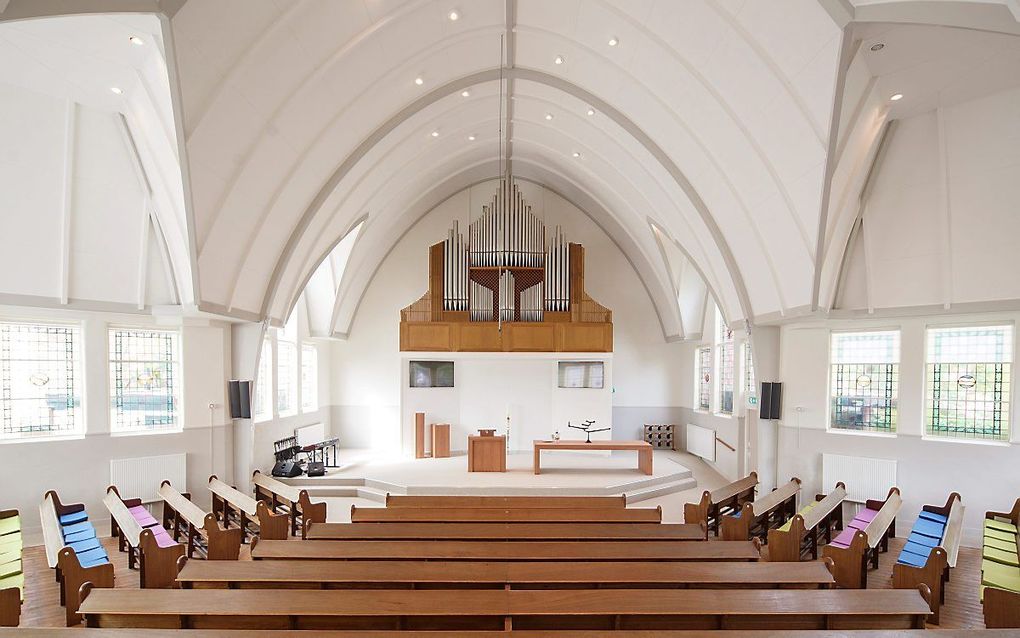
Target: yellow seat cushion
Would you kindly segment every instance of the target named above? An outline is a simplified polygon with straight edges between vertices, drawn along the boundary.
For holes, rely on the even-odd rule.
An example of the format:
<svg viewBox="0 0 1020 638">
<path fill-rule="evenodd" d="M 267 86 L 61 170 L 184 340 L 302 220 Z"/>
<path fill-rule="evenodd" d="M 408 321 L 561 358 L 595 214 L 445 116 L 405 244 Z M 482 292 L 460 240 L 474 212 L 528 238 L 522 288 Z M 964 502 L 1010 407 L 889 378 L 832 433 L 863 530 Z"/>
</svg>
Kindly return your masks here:
<svg viewBox="0 0 1020 638">
<path fill-rule="evenodd" d="M 0 589 L 15 588 L 15 587 L 20 589 L 21 600 L 24 601 L 24 582 L 25 578 L 23 573 L 0 578 Z"/>
<path fill-rule="evenodd" d="M 984 531 L 984 538 L 992 538 L 1003 541 L 1016 543 L 1016 534 L 1004 531 L 986 527 Z"/>
<path fill-rule="evenodd" d="M 21 528 L 20 516 L 16 515 L 11 517 L 0 519 L 0 536 L 19 532 Z"/>
<path fill-rule="evenodd" d="M 1017 526 L 1007 521 L 996 519 L 984 519 L 984 526 L 987 530 L 989 528 L 1017 534 L 1018 532 Z"/>
<path fill-rule="evenodd" d="M 991 586 L 1016 592 L 1020 592 L 1020 569 L 985 560 L 982 565 L 982 574 L 981 583 L 987 586 Z"/>
<path fill-rule="evenodd" d="M 1015 567 L 1020 567 L 1020 559 L 1015 551 L 1011 552 L 996 549 L 992 547 L 985 546 L 983 550 L 983 558 L 999 563 Z"/>
<path fill-rule="evenodd" d="M 802 517 L 814 507 L 817 503 L 817 501 L 812 501 L 798 512 Z M 792 519 L 790 519 L 777 529 L 783 532 L 789 532 L 791 527 Z"/>
<path fill-rule="evenodd" d="M 1016 552 L 1017 548 L 1016 543 L 1009 541 L 1005 541 L 989 537 L 985 537 L 983 543 L 984 547 L 990 547 L 999 550 L 1009 552 Z"/>
</svg>

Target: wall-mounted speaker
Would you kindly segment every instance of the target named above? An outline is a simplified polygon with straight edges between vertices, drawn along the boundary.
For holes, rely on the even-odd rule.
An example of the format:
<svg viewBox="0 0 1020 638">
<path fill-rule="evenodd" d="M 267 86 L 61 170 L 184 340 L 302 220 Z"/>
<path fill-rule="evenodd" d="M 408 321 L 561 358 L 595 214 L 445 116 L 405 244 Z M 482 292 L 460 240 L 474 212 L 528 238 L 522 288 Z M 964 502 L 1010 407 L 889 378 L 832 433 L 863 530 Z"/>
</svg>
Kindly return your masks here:
<svg viewBox="0 0 1020 638">
<path fill-rule="evenodd" d="M 230 380 L 228 384 L 230 415 L 231 419 L 251 418 L 251 387 L 252 381 Z"/>
<path fill-rule="evenodd" d="M 763 420 L 781 419 L 782 383 L 778 382 L 762 382 L 759 397 L 759 418 Z"/>
</svg>

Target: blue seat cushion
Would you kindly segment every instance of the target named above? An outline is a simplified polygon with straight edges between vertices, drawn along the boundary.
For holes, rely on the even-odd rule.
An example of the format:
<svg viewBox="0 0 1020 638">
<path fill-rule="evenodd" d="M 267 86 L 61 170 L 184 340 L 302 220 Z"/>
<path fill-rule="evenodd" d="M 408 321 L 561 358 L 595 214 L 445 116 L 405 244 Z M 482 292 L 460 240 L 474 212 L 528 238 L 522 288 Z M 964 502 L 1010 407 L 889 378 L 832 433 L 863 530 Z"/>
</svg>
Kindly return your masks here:
<svg viewBox="0 0 1020 638">
<path fill-rule="evenodd" d="M 61 525 L 68 525 L 82 522 L 87 520 L 88 516 L 85 510 L 66 514 L 59 517 L 59 521 Z"/>
<path fill-rule="evenodd" d="M 105 550 L 100 546 L 80 553 L 76 553 L 77 558 L 83 567 L 87 567 L 98 564 L 109 562 L 108 556 Z"/>
<path fill-rule="evenodd" d="M 921 556 L 926 560 L 930 553 L 932 548 L 914 543 L 908 541 L 904 546 L 902 551 L 920 556 Z"/>
<path fill-rule="evenodd" d="M 944 531 L 944 525 L 936 522 L 924 519 L 918 519 L 915 523 L 912 529 L 912 533 L 918 533 L 940 540 Z"/>
<path fill-rule="evenodd" d="M 923 546 L 929 548 L 937 547 L 941 539 L 937 539 L 917 533 L 911 533 L 908 538 L 908 542 Z"/>
<path fill-rule="evenodd" d="M 96 533 L 94 529 L 87 529 L 89 530 L 84 530 L 65 535 L 64 539 L 65 543 L 72 543 L 90 539 L 91 538 L 96 538 Z"/>
<path fill-rule="evenodd" d="M 101 544 L 97 538 L 93 537 L 93 538 L 67 544 L 77 555 L 97 548 L 101 548 Z"/>
<path fill-rule="evenodd" d="M 922 510 L 920 513 L 919 518 L 925 519 L 945 525 L 948 521 L 948 517 L 941 514 L 926 511 Z"/>
<path fill-rule="evenodd" d="M 84 568 L 90 568 L 95 566 L 107 564 L 110 562 L 107 555 L 103 554 L 104 555 L 81 562 L 81 566 Z"/>
<path fill-rule="evenodd" d="M 907 551 L 902 551 L 897 560 L 898 563 L 921 568 L 927 563 L 927 557 L 918 555 Z"/>
<path fill-rule="evenodd" d="M 63 525 L 62 532 L 65 538 L 70 534 L 87 530 L 92 531 L 94 536 L 94 528 L 90 522 L 86 521 L 64 526 Z"/>
</svg>

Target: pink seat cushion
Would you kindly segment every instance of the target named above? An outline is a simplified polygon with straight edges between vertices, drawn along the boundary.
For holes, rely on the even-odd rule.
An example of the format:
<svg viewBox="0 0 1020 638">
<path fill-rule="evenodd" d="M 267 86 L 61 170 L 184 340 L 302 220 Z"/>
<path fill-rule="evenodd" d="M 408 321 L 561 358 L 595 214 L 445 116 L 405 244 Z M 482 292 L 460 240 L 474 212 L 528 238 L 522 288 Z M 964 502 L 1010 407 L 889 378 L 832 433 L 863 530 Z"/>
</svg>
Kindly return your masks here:
<svg viewBox="0 0 1020 638">
<path fill-rule="evenodd" d="M 868 524 L 868 522 L 855 519 L 849 523 L 847 527 L 859 530 L 864 531 Z"/>
<path fill-rule="evenodd" d="M 866 508 L 864 508 L 858 512 L 854 518 L 858 520 L 864 521 L 866 523 L 870 523 L 875 517 L 878 513 L 878 511 Z"/>
<path fill-rule="evenodd" d="M 845 529 L 837 536 L 832 540 L 831 544 L 840 547 L 849 547 L 856 531 L 855 529 L 851 528 Z"/>
<path fill-rule="evenodd" d="M 143 506 L 136 506 L 128 509 L 129 511 L 137 522 L 143 527 L 149 527 L 158 523 L 156 520 Z"/>
<path fill-rule="evenodd" d="M 171 538 L 170 535 L 164 532 L 163 534 L 156 534 L 155 539 L 158 546 L 162 548 L 175 546 L 175 545 L 179 544 Z"/>
</svg>

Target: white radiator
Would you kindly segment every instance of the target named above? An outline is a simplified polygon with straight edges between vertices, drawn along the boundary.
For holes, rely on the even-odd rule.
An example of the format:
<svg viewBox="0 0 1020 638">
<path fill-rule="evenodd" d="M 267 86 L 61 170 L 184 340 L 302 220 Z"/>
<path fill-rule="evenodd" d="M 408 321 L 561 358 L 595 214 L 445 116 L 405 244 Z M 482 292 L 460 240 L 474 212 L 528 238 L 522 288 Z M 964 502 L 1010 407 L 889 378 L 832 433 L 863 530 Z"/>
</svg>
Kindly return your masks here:
<svg viewBox="0 0 1020 638">
<path fill-rule="evenodd" d="M 158 500 L 157 492 L 163 480 L 169 480 L 175 489 L 186 492 L 186 453 L 121 459 L 111 459 L 110 464 L 110 484 L 116 486 L 123 499 L 141 498 L 144 503 Z"/>
<path fill-rule="evenodd" d="M 897 461 L 893 460 L 828 454 L 822 454 L 822 491 L 828 493 L 840 480 L 845 484 L 847 493 L 846 501 L 862 503 L 869 499 L 884 500 L 890 488 L 897 485 Z"/>
<path fill-rule="evenodd" d="M 712 462 L 716 461 L 716 434 L 715 430 L 688 423 L 686 426 L 686 448 L 689 453 L 696 455 Z"/>
</svg>

